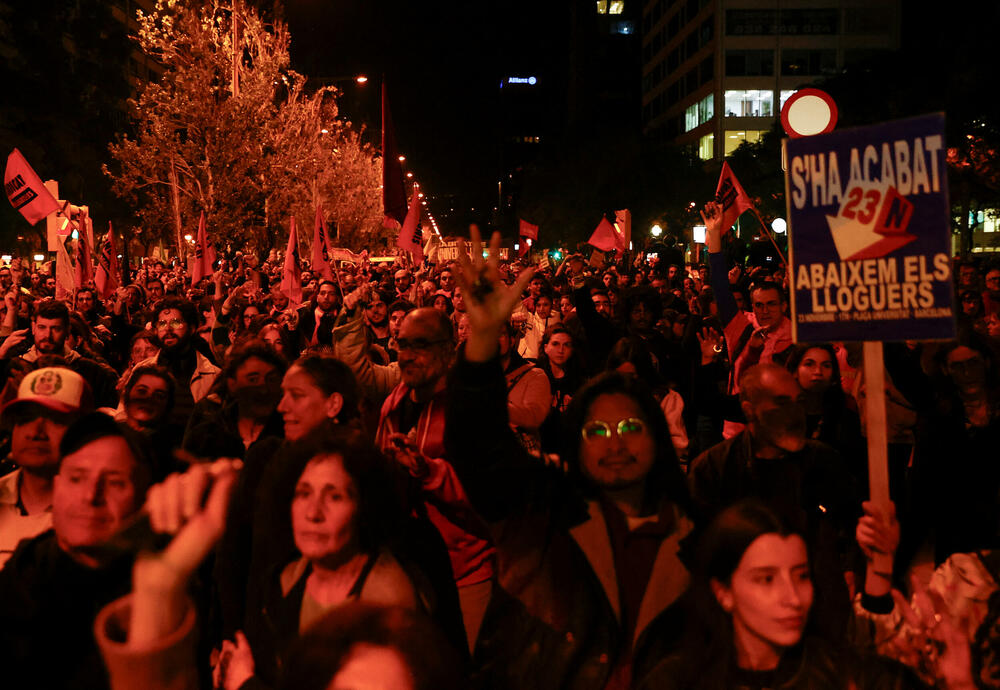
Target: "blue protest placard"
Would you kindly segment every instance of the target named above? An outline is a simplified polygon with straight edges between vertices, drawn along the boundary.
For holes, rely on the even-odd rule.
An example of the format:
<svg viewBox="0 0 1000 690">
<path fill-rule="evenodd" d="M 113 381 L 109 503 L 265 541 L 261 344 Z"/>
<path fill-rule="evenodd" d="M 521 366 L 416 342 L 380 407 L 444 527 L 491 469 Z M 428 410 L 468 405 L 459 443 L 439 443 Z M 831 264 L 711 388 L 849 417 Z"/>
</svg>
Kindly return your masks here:
<svg viewBox="0 0 1000 690">
<path fill-rule="evenodd" d="M 955 336 L 954 296 L 950 256 L 950 226 L 943 113 L 833 132 L 828 134 L 787 140 L 786 192 L 789 240 L 789 273 L 793 334 L 796 342 L 845 341 L 885 341 L 945 339 Z"/>
</svg>

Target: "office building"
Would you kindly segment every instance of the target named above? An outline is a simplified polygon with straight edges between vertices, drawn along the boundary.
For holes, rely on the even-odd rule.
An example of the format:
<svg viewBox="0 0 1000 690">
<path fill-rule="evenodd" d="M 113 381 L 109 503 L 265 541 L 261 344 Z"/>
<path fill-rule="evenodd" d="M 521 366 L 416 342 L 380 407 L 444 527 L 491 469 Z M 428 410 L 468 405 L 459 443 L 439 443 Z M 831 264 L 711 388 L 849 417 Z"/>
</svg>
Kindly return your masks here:
<svg viewBox="0 0 1000 690">
<path fill-rule="evenodd" d="M 799 88 L 883 53 L 900 49 L 900 0 L 645 0 L 642 17 L 642 129 L 647 136 L 693 147 L 702 159 L 722 159 L 745 141 L 755 142 L 772 127 L 786 99 Z"/>
</svg>

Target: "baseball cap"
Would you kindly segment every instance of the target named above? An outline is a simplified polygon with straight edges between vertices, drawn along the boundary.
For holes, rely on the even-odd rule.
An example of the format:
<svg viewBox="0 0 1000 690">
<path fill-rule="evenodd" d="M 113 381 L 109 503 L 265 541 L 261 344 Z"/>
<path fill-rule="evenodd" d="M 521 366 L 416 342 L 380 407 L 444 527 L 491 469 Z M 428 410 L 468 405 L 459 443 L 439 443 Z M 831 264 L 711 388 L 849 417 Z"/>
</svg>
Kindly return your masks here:
<svg viewBox="0 0 1000 690">
<path fill-rule="evenodd" d="M 17 398 L 5 405 L 0 413 L 5 418 L 13 411 L 30 403 L 35 403 L 53 411 L 66 414 L 91 411 L 93 407 L 93 396 L 89 385 L 78 373 L 63 367 L 43 367 L 28 373 L 19 385 Z"/>
</svg>

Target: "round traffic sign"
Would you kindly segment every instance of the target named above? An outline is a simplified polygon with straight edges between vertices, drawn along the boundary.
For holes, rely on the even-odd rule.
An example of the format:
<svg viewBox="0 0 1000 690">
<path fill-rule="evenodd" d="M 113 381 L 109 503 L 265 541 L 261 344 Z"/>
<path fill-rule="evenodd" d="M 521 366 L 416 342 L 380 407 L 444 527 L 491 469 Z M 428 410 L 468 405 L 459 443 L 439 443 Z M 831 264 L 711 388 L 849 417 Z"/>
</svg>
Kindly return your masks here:
<svg viewBox="0 0 1000 690">
<path fill-rule="evenodd" d="M 828 133 L 834 129 L 838 116 L 838 110 L 832 97 L 824 91 L 813 88 L 800 89 L 788 98 L 781 111 L 781 120 L 783 128 L 789 136 L 794 138 Z"/>
</svg>

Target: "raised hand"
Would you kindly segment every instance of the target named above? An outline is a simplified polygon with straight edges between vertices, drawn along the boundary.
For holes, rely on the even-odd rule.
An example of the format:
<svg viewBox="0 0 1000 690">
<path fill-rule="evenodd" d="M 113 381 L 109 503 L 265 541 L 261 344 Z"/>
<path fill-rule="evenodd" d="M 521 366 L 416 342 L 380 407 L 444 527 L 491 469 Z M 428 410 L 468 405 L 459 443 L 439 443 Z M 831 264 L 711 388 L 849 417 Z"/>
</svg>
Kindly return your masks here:
<svg viewBox="0 0 1000 690">
<path fill-rule="evenodd" d="M 723 352 L 722 341 L 722 337 L 715 329 L 706 327 L 702 329 L 700 333 L 696 331 L 696 336 L 699 342 L 702 357 L 701 360 L 702 365 L 706 365 L 712 362 Z"/>
<path fill-rule="evenodd" d="M 722 209 L 716 202 L 712 201 L 705 205 L 704 210 L 699 211 L 706 229 L 706 243 L 709 253 L 717 253 L 721 252 L 722 246 L 722 233 L 726 229 L 722 227 Z"/>
<path fill-rule="evenodd" d="M 494 233 L 491 239 L 488 260 L 483 258 L 481 237 L 478 229 L 474 225 L 471 229 L 471 262 L 467 255 L 465 243 L 459 240 L 459 269 L 455 276 L 461 288 L 470 325 L 470 333 L 465 350 L 466 358 L 470 361 L 484 362 L 492 358 L 498 350 L 498 338 L 507 320 L 520 299 L 534 272 L 531 267 L 523 271 L 512 286 L 506 286 L 501 279 L 498 260 L 501 237 L 499 233 Z"/>
</svg>

